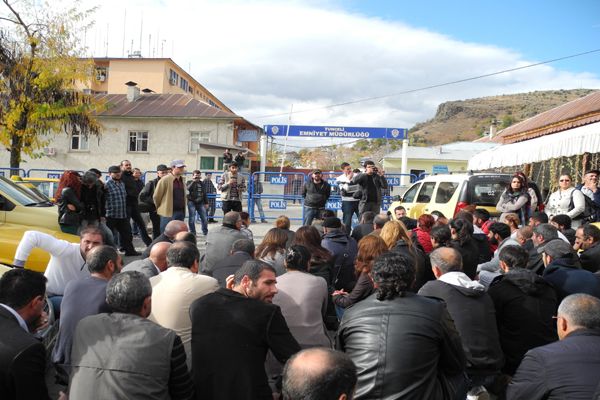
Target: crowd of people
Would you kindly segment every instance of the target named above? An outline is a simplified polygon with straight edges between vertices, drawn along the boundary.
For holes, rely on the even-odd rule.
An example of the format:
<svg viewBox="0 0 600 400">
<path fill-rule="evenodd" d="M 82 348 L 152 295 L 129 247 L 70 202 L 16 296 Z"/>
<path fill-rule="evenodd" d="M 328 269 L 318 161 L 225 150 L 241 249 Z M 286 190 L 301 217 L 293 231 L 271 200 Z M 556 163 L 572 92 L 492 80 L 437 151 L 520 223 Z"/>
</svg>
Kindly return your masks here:
<svg viewBox="0 0 600 400">
<path fill-rule="evenodd" d="M 316 169 L 304 186 L 305 224 L 293 230 L 288 216 L 280 215 L 259 243 L 255 243 L 240 199 L 246 183 L 233 160 L 219 183 L 225 210 L 221 225 L 207 230 L 208 217 L 199 217 L 207 245 L 202 255 L 196 243 L 195 218 L 184 220 L 186 211 L 201 214 L 209 205 L 199 172 L 187 183 L 181 178 L 186 164 L 176 159 L 170 169 L 159 165 L 159 177 L 144 186 L 137 184 L 129 161 L 109 169 L 111 178 L 104 184 L 93 170 L 83 174 L 79 187 L 69 170 L 61 181 L 62 213 L 80 210 L 86 222 L 77 221 L 80 243 L 68 243 L 41 232 L 27 231 L 16 252 L 14 266 L 21 267 L 36 247 L 52 254 L 44 275 L 20 268 L 9 270 L 0 280 L 0 390 L 7 399 L 48 398 L 45 374 L 45 349 L 32 334 L 50 322 L 43 309 L 46 295 L 58 316 L 58 335 L 50 357 L 59 383 L 65 387 L 62 398 L 85 399 L 379 399 L 524 399 L 600 399 L 600 229 L 590 223 L 587 202 L 600 200 L 597 185 L 598 171 L 587 171 L 584 184 L 574 189 L 563 174 L 559 191 L 551 195 L 544 212 L 539 210 L 542 202 L 529 187 L 524 174 L 516 173 L 498 202 L 498 220 L 485 209 L 468 206 L 449 219 L 438 212 L 411 219 L 401 205 L 388 213 L 380 213 L 381 193 L 387 184 L 384 174 L 370 161 L 362 173 L 354 173 L 346 162 L 338 180 L 342 195 L 342 218 L 324 208 L 331 189 Z M 123 256 L 132 254 L 130 219 L 136 223 L 142 202 L 159 217 L 151 220 L 158 228 L 154 240 L 140 236 L 147 246 L 141 258 L 123 266 Z M 358 224 L 351 226 L 354 215 L 361 217 Z M 572 205 L 563 206 L 565 196 Z"/>
</svg>

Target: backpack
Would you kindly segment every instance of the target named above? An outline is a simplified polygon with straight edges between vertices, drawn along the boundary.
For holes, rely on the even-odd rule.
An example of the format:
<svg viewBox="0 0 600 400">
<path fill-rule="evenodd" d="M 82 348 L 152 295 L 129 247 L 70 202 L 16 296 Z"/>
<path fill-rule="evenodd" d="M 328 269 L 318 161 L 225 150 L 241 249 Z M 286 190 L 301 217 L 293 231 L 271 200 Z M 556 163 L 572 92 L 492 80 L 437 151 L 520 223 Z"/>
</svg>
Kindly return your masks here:
<svg viewBox="0 0 600 400">
<path fill-rule="evenodd" d="M 582 193 L 585 201 L 585 206 L 584 211 L 572 220 L 580 220 L 583 224 L 588 223 L 600 221 L 600 208 L 591 198 L 586 195 Z M 569 211 L 574 208 L 573 197 L 574 190 L 571 195 L 569 207 Z M 574 189 L 579 190 L 580 189 Z"/>
</svg>

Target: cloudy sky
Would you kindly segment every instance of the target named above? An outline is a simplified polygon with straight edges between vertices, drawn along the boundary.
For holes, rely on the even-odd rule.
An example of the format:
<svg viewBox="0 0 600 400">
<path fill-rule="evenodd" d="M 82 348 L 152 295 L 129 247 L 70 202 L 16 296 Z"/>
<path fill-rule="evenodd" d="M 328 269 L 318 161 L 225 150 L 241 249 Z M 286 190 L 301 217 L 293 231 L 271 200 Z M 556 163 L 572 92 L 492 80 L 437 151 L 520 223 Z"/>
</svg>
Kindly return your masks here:
<svg viewBox="0 0 600 400">
<path fill-rule="evenodd" d="M 258 125 L 288 123 L 292 108 L 291 123 L 298 125 L 326 125 L 392 127 L 409 128 L 432 117 L 438 105 L 444 101 L 549 89 L 600 88 L 600 52 L 562 61 L 454 85 L 402 94 L 407 91 L 518 67 L 600 48 L 600 3 L 596 0 L 548 1 L 426 1 L 274 1 L 181 0 L 169 1 L 104 0 L 95 14 L 95 27 L 84 35 L 90 55 L 115 57 L 126 56 L 132 50 L 140 50 L 144 57 L 170 57 L 236 112 Z M 345 102 L 356 102 L 342 106 L 326 107 Z"/>
</svg>

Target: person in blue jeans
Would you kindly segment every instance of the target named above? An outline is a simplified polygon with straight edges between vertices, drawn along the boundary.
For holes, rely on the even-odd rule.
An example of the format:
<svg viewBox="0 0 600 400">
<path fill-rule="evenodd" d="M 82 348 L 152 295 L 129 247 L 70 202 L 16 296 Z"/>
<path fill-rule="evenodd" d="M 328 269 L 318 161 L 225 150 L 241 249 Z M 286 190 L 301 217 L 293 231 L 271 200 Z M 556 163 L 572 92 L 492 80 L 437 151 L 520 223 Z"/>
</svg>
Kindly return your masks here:
<svg viewBox="0 0 600 400">
<path fill-rule="evenodd" d="M 313 171 L 310 181 L 309 181 L 304 184 L 302 191 L 302 196 L 304 199 L 304 218 L 303 225 L 308 226 L 312 224 L 313 219 L 318 218 L 321 211 L 323 211 L 331 193 L 331 188 L 328 182 L 322 179 L 322 175 L 321 170 L 317 169 Z"/>
<path fill-rule="evenodd" d="M 262 223 L 268 223 L 265 216 L 261 199 L 261 195 L 263 192 L 263 185 L 260 179 L 259 173 L 255 175 L 253 175 L 253 193 L 250 193 L 250 186 L 249 188 L 249 192 L 253 197 L 253 208 L 258 210 L 260 217 Z M 250 222 L 255 223 L 256 222 L 255 217 Z"/>
<path fill-rule="evenodd" d="M 360 197 L 357 193 L 360 189 L 358 185 L 350 185 L 354 175 L 352 168 L 348 162 L 342 162 L 341 167 L 343 174 L 336 178 L 340 191 L 342 202 L 343 223 L 347 234 L 350 234 L 352 227 L 352 221 L 354 214 L 358 220 L 359 218 L 359 205 Z M 353 197 L 356 192 L 358 198 Z"/>
<path fill-rule="evenodd" d="M 207 236 L 208 230 L 208 224 L 206 211 L 208 207 L 208 201 L 206 193 L 204 190 L 201 178 L 201 172 L 198 170 L 193 170 L 192 180 L 187 182 L 188 223 L 190 232 L 196 234 L 195 220 L 197 212 L 200 219 L 203 235 Z"/>
</svg>

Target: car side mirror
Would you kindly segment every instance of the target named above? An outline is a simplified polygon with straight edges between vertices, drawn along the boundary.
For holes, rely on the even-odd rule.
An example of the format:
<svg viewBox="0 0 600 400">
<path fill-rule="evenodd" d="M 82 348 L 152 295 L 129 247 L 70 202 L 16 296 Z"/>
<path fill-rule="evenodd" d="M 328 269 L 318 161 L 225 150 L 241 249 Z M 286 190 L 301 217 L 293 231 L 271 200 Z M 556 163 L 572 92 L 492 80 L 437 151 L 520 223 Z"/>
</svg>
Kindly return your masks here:
<svg viewBox="0 0 600 400">
<path fill-rule="evenodd" d="M 402 196 L 398 195 L 394 195 L 396 196 L 393 196 L 392 200 L 395 202 L 401 202 L 402 200 Z"/>
</svg>

